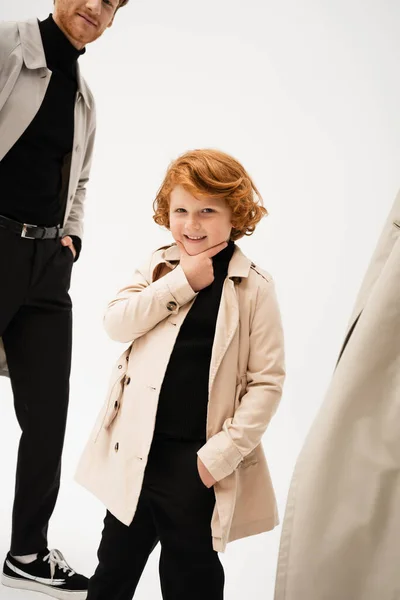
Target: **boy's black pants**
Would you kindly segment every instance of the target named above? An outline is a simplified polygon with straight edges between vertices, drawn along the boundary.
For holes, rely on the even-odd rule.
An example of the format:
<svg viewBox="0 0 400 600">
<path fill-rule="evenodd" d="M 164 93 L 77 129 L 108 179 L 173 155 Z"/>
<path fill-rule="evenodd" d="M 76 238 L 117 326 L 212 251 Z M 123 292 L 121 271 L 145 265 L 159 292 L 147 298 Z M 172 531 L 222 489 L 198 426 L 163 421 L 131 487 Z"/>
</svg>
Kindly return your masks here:
<svg viewBox="0 0 400 600">
<path fill-rule="evenodd" d="M 212 549 L 211 518 L 215 503 L 214 490 L 206 488 L 199 477 L 197 469 L 197 451 L 204 443 L 172 440 L 153 441 L 149 457 L 137 510 L 130 526 L 125 526 L 108 512 L 105 517 L 101 543 L 98 552 L 99 565 L 90 581 L 87 600 L 131 600 L 150 554 L 160 540 L 161 546 L 159 569 L 163 600 L 223 600 L 224 572 L 217 553 Z"/>
<path fill-rule="evenodd" d="M 73 255 L 70 249 L 61 245 L 60 239 L 40 240 L 25 239 L 10 231 L 0 227 L 0 336 L 2 336 L 8 363 L 17 419 L 22 430 L 19 447 L 12 524 L 11 553 L 15 555 L 31 554 L 46 548 L 48 522 L 54 508 L 59 489 L 61 460 L 68 406 L 72 327 L 71 302 L 68 292 L 73 261 Z"/>
</svg>

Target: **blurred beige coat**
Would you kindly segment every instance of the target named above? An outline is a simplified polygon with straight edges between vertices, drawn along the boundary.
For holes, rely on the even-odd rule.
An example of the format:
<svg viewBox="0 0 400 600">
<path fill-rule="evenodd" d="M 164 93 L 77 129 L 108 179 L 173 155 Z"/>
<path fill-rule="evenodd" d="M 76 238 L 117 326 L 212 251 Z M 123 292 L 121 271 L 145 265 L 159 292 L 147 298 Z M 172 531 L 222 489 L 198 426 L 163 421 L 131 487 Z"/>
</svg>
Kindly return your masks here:
<svg viewBox="0 0 400 600">
<path fill-rule="evenodd" d="M 275 600 L 396 600 L 400 598 L 400 193 L 392 209 L 365 277 L 352 315 L 343 350 L 325 400 L 307 438 L 297 463 L 289 495 L 282 533 L 276 584 Z"/>
<path fill-rule="evenodd" d="M 211 525 L 214 550 L 224 551 L 227 542 L 273 529 L 278 522 L 275 497 L 261 441 L 268 424 L 280 401 L 284 376 L 283 340 L 280 315 L 271 276 L 259 269 L 236 247 L 224 282 L 211 357 L 207 425 L 207 442 L 197 453 L 216 481 L 215 487 L 216 503 Z M 103 502 L 110 512 L 127 525 L 132 522 L 140 493 L 148 455 L 153 436 L 159 393 L 172 350 L 181 325 L 196 296 L 189 284 L 179 262 L 179 249 L 174 245 L 155 252 L 147 265 L 135 272 L 131 284 L 124 288 L 110 304 L 105 317 L 105 327 L 112 339 L 131 344 L 118 361 L 113 372 L 108 395 L 78 467 L 77 480 Z"/>
</svg>

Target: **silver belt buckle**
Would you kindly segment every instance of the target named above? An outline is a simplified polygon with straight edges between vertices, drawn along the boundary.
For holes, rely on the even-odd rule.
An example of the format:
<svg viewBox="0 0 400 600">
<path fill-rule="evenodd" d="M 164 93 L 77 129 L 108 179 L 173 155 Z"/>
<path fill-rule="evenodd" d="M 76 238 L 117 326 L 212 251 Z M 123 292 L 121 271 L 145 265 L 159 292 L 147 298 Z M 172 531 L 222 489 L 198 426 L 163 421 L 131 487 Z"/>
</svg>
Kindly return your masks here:
<svg viewBox="0 0 400 600">
<path fill-rule="evenodd" d="M 21 233 L 21 237 L 28 239 L 35 239 L 35 237 L 27 235 L 27 228 L 30 227 L 37 228 L 37 226 L 36 225 L 28 224 L 24 223 L 22 229 Z"/>
</svg>

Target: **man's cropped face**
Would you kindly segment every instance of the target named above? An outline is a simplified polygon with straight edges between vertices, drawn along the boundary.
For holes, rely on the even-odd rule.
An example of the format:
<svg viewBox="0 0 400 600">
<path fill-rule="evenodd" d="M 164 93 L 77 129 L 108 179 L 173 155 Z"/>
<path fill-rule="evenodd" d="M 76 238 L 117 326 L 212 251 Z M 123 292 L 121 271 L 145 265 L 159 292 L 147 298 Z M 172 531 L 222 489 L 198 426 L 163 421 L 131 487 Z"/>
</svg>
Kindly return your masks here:
<svg viewBox="0 0 400 600">
<path fill-rule="evenodd" d="M 106 28 L 111 26 L 113 21 L 114 16 L 119 4 L 119 0 L 55 0 L 55 7 L 53 17 L 57 24 L 77 48 L 82 48 L 87 44 L 95 40 L 102 35 Z"/>
</svg>

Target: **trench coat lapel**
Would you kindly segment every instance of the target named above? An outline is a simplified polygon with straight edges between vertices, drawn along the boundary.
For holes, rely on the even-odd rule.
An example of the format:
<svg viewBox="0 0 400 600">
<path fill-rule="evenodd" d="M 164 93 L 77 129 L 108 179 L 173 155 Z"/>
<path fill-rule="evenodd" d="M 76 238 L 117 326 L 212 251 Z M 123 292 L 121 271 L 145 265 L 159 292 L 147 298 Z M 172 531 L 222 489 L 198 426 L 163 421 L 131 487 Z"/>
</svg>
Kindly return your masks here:
<svg viewBox="0 0 400 600">
<path fill-rule="evenodd" d="M 235 249 L 228 268 L 228 275 L 224 283 L 217 320 L 216 331 L 213 346 L 210 366 L 209 393 L 210 399 L 213 384 L 220 365 L 239 325 L 239 305 L 236 286 L 241 283 L 234 283 L 233 278 L 243 279 L 248 277 L 250 268 L 252 263 L 241 251 L 236 245 Z M 162 261 L 172 268 L 179 264 L 180 254 L 178 246 L 174 244 L 165 250 Z M 153 273 L 160 262 L 152 266 Z"/>
<path fill-rule="evenodd" d="M 212 397 L 211 393 L 213 384 L 220 365 L 239 325 L 239 311 L 238 300 L 234 282 L 228 276 L 224 283 L 218 314 L 210 366 L 209 387 L 209 397 Z"/>
<path fill-rule="evenodd" d="M 18 26 L 21 42 L 21 47 L 23 66 L 17 56 L 6 81 L 0 92 L 0 108 L 1 112 L 0 123 L 0 160 L 4 157 L 26 129 L 39 109 L 51 78 L 51 72 L 47 68 L 46 61 L 37 20 L 33 19 L 26 22 L 19 22 Z M 29 95 L 26 94 L 26 85 L 29 81 Z M 11 95 L 13 99 L 12 103 L 7 102 Z M 23 73 L 20 71 L 25 67 Z"/>
<path fill-rule="evenodd" d="M 344 340 L 339 356 L 338 362 L 352 334 L 371 293 L 377 281 L 380 276 L 389 257 L 400 235 L 400 191 L 397 196 L 387 219 L 371 260 L 370 265 L 365 275 L 353 309 L 351 317 L 349 321 Z"/>
</svg>

